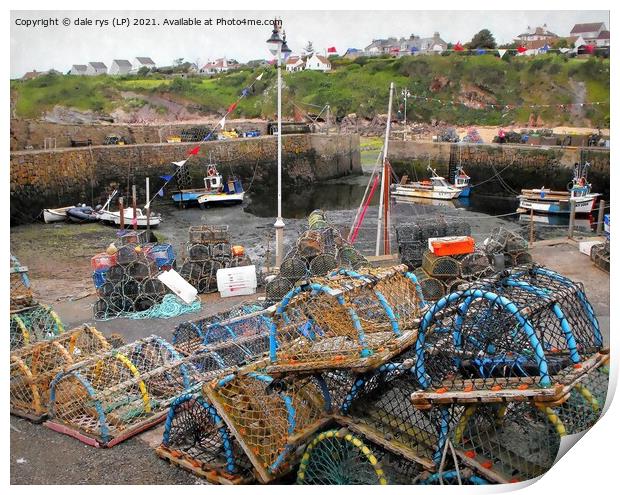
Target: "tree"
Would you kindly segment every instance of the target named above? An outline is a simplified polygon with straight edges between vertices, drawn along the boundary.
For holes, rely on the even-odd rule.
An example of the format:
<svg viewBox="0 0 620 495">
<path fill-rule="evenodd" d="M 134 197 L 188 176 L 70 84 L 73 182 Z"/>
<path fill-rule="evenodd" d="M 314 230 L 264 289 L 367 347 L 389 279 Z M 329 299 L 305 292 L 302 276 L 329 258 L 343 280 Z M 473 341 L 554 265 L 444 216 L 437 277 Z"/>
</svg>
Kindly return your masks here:
<svg viewBox="0 0 620 495">
<path fill-rule="evenodd" d="M 314 51 L 313 45 L 311 41 L 308 41 L 308 42 L 305 48 L 304 47 L 304 52 L 309 55 L 310 55 L 315 52 Z"/>
<path fill-rule="evenodd" d="M 139 76 L 143 76 L 147 75 L 150 71 L 151 70 L 147 67 L 145 66 L 141 66 L 137 73 Z"/>
<path fill-rule="evenodd" d="M 491 32 L 487 29 L 483 29 L 476 34 L 475 34 L 469 44 L 471 49 L 483 48 L 492 49 L 496 48 L 496 42 Z"/>
<path fill-rule="evenodd" d="M 183 64 L 184 58 L 178 58 L 174 60 L 173 63 L 174 66 L 179 66 Z"/>
<path fill-rule="evenodd" d="M 560 38 L 552 42 L 552 47 L 557 49 L 562 48 L 572 48 L 572 43 L 569 44 L 568 40 L 565 38 Z"/>
</svg>

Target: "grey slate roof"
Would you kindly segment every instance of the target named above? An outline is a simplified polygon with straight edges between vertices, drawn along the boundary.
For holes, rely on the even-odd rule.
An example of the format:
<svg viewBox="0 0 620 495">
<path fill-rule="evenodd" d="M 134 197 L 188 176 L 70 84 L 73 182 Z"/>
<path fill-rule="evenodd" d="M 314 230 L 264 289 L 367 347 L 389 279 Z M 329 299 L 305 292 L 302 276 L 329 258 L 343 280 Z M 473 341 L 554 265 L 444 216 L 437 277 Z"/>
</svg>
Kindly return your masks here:
<svg viewBox="0 0 620 495">
<path fill-rule="evenodd" d="M 116 63 L 117 66 L 123 68 L 127 68 L 131 69 L 132 68 L 132 64 L 127 60 L 121 59 L 117 59 L 113 60 L 113 63 Z"/>
</svg>

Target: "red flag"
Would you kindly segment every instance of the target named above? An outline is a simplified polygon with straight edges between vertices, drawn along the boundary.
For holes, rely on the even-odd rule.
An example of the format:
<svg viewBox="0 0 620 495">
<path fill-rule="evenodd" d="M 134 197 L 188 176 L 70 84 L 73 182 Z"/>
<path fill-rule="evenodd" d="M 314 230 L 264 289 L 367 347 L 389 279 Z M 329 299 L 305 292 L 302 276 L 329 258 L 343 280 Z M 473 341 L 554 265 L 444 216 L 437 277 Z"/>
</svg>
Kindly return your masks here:
<svg viewBox="0 0 620 495">
<path fill-rule="evenodd" d="M 586 45 L 585 48 L 586 53 L 591 54 L 593 54 L 595 51 L 595 46 L 593 45 Z"/>
<path fill-rule="evenodd" d="M 336 47 L 332 47 L 334 46 L 330 47 L 327 50 L 328 53 L 337 53 Z"/>
<path fill-rule="evenodd" d="M 235 102 L 230 105 L 227 110 L 227 113 L 230 113 L 236 109 L 237 105 L 237 103 Z"/>
<path fill-rule="evenodd" d="M 526 47 L 525 47 L 522 45 L 517 48 L 518 53 L 523 53 L 527 51 Z"/>
<path fill-rule="evenodd" d="M 453 47 L 454 51 L 464 51 L 464 48 L 460 42 L 459 40 Z"/>
<path fill-rule="evenodd" d="M 196 147 L 192 149 L 189 153 L 189 155 L 198 155 L 198 154 L 200 150 L 200 146 L 196 146 Z"/>
</svg>

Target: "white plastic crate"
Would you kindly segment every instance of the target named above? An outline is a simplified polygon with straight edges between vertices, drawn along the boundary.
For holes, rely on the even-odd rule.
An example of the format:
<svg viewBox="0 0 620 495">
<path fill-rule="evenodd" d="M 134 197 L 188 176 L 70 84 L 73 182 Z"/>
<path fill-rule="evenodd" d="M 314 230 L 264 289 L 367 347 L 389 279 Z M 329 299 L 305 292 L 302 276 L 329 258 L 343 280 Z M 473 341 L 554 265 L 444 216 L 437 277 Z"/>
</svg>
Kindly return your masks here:
<svg viewBox="0 0 620 495">
<path fill-rule="evenodd" d="M 218 291 L 220 292 L 221 297 L 228 297 L 253 294 L 256 292 L 257 285 L 256 270 L 254 265 L 240 267 L 220 269 L 216 273 Z"/>
</svg>

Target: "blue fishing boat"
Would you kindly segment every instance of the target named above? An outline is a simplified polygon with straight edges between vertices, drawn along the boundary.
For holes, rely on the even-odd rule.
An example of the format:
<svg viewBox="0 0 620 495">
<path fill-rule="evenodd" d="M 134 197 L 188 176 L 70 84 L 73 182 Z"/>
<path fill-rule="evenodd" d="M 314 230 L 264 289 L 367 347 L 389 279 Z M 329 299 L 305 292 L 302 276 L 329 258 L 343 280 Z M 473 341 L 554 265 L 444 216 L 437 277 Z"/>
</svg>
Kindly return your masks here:
<svg viewBox="0 0 620 495">
<path fill-rule="evenodd" d="M 233 177 L 224 181 L 215 164 L 209 164 L 207 171 L 207 177 L 204 178 L 204 188 L 186 189 L 175 191 L 172 196 L 173 201 L 183 208 L 189 205 L 198 205 L 201 209 L 213 204 L 237 204 L 242 203 L 245 193 L 240 179 Z"/>
<path fill-rule="evenodd" d="M 462 166 L 458 165 L 456 168 L 453 184 L 453 186 L 460 190 L 459 198 L 469 197 L 471 189 L 470 182 L 471 178 L 465 172 Z"/>
</svg>

